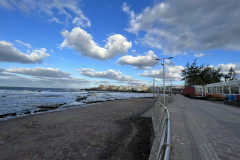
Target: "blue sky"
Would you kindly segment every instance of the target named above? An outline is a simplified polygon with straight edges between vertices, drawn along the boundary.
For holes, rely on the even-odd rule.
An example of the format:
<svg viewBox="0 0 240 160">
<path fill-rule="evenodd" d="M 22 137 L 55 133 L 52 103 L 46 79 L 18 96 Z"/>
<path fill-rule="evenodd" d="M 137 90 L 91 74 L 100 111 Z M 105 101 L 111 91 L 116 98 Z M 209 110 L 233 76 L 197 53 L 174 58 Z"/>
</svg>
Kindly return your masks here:
<svg viewBox="0 0 240 160">
<path fill-rule="evenodd" d="M 161 82 L 162 72 L 162 67 L 156 58 L 166 58 L 173 55 L 173 59 L 165 61 L 167 77 L 172 78 L 174 84 L 183 84 L 181 80 L 181 71 L 187 62 L 193 62 L 196 57 L 199 64 L 205 63 L 213 67 L 221 67 L 224 74 L 232 67 L 240 74 L 240 4 L 238 0 L 227 2 L 223 0 L 214 0 L 210 2 L 206 0 L 196 1 L 180 0 L 150 1 L 140 0 L 136 1 L 130 0 L 123 1 L 119 0 L 83 0 L 75 1 L 53 0 L 46 1 L 10 0 L 0 0 L 0 86 L 52 87 L 84 88 L 97 86 L 101 84 L 122 85 L 134 85 L 145 84 L 149 85 L 153 77 L 158 78 Z"/>
</svg>

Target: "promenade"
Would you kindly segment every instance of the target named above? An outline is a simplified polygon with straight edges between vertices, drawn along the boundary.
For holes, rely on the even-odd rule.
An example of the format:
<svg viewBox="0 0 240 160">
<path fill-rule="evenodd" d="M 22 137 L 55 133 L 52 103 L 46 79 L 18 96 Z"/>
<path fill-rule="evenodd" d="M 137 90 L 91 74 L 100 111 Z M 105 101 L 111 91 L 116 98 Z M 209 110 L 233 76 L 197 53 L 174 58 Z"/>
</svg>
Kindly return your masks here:
<svg viewBox="0 0 240 160">
<path fill-rule="evenodd" d="M 176 95 L 178 96 L 174 96 L 173 102 L 169 103 L 167 107 L 170 113 L 171 121 L 171 137 L 172 145 L 173 149 L 171 153 L 171 160 L 240 160 L 240 108 L 230 106 L 218 103 L 203 100 L 199 100 L 187 98 L 181 95 Z"/>
</svg>

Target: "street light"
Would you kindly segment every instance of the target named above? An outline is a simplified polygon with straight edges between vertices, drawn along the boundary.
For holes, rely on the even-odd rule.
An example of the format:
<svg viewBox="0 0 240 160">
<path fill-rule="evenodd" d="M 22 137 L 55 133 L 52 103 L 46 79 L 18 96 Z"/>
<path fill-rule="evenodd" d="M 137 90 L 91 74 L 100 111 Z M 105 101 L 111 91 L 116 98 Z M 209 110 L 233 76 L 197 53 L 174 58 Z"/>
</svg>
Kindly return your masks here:
<svg viewBox="0 0 240 160">
<path fill-rule="evenodd" d="M 158 59 L 158 58 L 154 60 L 163 60 L 163 63 L 160 64 L 163 65 L 163 97 L 164 97 L 163 99 L 164 103 L 163 101 L 164 107 L 166 103 L 165 102 L 165 89 L 166 91 L 165 82 L 165 69 L 164 64 L 165 66 L 164 60 L 167 59 L 171 59 L 174 57 L 170 57 L 166 58 Z"/>
</svg>

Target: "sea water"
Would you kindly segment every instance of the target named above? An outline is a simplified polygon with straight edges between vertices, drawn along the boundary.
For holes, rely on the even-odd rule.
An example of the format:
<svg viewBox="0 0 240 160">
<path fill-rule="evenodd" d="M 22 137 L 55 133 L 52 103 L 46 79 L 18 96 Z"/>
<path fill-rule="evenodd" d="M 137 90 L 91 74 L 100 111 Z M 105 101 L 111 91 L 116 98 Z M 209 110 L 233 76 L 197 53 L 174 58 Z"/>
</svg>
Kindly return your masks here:
<svg viewBox="0 0 240 160">
<path fill-rule="evenodd" d="M 16 113 L 18 117 L 18 115 L 22 115 L 23 112 L 29 111 L 32 113 L 40 108 L 36 106 L 63 104 L 64 102 L 64 105 L 55 110 L 67 109 L 68 108 L 83 106 L 86 106 L 86 102 L 97 101 L 103 101 L 119 99 L 125 99 L 145 97 L 153 97 L 152 93 L 146 93 L 124 92 L 120 92 L 98 91 L 87 91 L 79 89 L 71 89 L 49 88 L 37 88 L 15 87 L 0 87 L 0 115 L 12 113 Z M 76 99 L 78 97 L 87 97 L 85 100 L 77 102 Z"/>
</svg>

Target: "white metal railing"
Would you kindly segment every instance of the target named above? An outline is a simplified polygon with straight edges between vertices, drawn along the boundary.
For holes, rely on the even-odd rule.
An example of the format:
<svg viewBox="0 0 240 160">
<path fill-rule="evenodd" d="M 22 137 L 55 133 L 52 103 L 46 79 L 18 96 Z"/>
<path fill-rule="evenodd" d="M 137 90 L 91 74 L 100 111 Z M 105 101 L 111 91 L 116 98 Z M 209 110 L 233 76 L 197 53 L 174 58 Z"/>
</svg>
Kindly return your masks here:
<svg viewBox="0 0 240 160">
<path fill-rule="evenodd" d="M 160 102 L 160 98 L 159 96 L 153 108 L 152 118 L 154 131 L 154 139 L 150 155 L 149 160 L 169 160 L 170 156 L 171 149 L 170 134 L 170 117 L 168 109 Z"/>
</svg>

